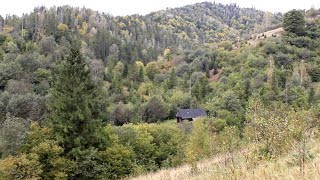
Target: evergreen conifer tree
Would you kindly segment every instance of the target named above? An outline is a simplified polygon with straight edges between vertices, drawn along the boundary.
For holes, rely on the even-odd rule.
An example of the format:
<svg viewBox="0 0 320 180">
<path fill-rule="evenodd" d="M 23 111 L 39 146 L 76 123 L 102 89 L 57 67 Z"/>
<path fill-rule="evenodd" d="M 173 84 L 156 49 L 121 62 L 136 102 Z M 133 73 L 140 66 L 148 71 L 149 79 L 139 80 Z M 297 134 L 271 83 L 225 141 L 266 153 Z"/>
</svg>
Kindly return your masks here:
<svg viewBox="0 0 320 180">
<path fill-rule="evenodd" d="M 283 24 L 284 29 L 288 32 L 293 33 L 299 36 L 303 35 L 305 32 L 305 21 L 304 16 L 300 11 L 296 10 L 291 10 L 284 15 Z"/>
<path fill-rule="evenodd" d="M 63 61 L 61 63 L 58 68 L 55 82 L 51 92 L 51 98 L 48 107 L 50 114 L 48 121 L 55 135 L 55 138 L 64 149 L 64 155 L 78 164 L 72 176 L 78 179 L 86 179 L 89 177 L 94 177 L 100 172 L 96 168 L 101 168 L 95 155 L 101 144 L 99 136 L 100 128 L 102 128 L 100 117 L 99 94 L 99 88 L 91 79 L 88 68 L 80 52 L 80 49 L 78 43 L 72 43 L 75 44 L 71 49 L 70 55 Z"/>
<path fill-rule="evenodd" d="M 172 87 L 176 86 L 177 82 L 177 79 L 175 70 L 174 67 L 171 71 L 169 80 L 168 84 L 169 88 L 174 88 Z"/>
</svg>

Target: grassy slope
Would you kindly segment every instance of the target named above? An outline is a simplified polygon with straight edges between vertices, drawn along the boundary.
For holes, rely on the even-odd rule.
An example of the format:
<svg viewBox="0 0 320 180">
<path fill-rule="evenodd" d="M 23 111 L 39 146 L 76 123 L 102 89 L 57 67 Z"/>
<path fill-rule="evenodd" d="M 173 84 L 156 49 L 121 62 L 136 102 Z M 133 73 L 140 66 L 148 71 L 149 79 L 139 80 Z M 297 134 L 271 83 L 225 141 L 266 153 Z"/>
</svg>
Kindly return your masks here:
<svg viewBox="0 0 320 180">
<path fill-rule="evenodd" d="M 272 37 L 272 35 L 279 36 L 281 36 L 282 33 L 284 33 L 284 29 L 282 27 L 280 28 L 274 29 L 272 30 L 257 34 L 252 35 L 253 39 L 249 40 L 248 43 L 252 45 L 256 45 L 260 42 L 264 40 L 266 39 L 264 38 L 263 37 L 264 34 L 267 38 Z M 258 38 L 259 37 L 261 38 Z"/>
<path fill-rule="evenodd" d="M 244 179 L 248 180 L 263 179 L 283 179 L 281 180 L 290 179 L 320 179 L 320 143 L 319 139 L 309 142 L 309 147 L 311 144 L 310 153 L 312 157 L 304 164 L 304 169 L 302 172 L 301 168 L 300 163 L 297 157 L 298 155 L 297 150 L 293 151 L 287 155 L 274 161 L 262 161 L 255 165 L 250 164 L 246 163 L 244 156 L 238 156 L 238 158 L 234 169 L 230 168 L 230 165 L 225 166 L 220 164 L 213 166 L 206 171 L 203 171 L 198 174 L 189 177 L 188 179 L 199 179 L 203 180 L 208 179 Z"/>
<path fill-rule="evenodd" d="M 223 154 L 212 157 L 212 158 L 201 161 L 197 164 L 198 170 L 196 173 L 192 173 L 190 165 L 184 165 L 176 168 L 172 168 L 133 178 L 131 179 L 136 180 L 175 180 L 190 179 L 194 180 L 219 179 L 244 179 L 248 180 L 263 179 L 320 179 L 320 140 L 319 137 L 308 140 L 306 148 L 311 156 L 304 165 L 304 171 L 301 171 L 301 167 L 299 162 L 298 157 L 300 151 L 297 149 L 292 150 L 289 154 L 276 160 L 271 161 L 261 160 L 256 162 L 248 160 L 247 156 L 251 154 L 252 150 L 250 147 L 246 150 L 239 151 L 231 155 Z M 232 158 L 234 163 L 231 162 Z"/>
</svg>

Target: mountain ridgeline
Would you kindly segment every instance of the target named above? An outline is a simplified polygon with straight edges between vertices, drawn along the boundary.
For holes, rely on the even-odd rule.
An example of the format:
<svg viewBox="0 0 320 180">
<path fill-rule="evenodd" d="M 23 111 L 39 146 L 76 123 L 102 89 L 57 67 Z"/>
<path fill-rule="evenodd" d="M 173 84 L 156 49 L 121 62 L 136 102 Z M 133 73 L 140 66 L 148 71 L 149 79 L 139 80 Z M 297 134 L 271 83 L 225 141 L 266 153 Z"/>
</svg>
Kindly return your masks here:
<svg viewBox="0 0 320 180">
<path fill-rule="evenodd" d="M 9 15 L 0 18 L 0 179 L 119 179 L 189 163 L 193 174 L 197 172 L 196 161 L 221 153 L 227 153 L 225 166 L 237 175 L 236 165 L 227 162 L 235 151 L 249 148 L 246 155 L 247 169 L 265 160 L 276 159 L 298 147 L 304 148 L 307 141 L 314 137 L 308 136 L 310 130 L 319 128 L 320 74 L 320 10 L 292 10 L 285 14 L 264 12 L 253 8 L 240 8 L 235 4 L 226 5 L 204 2 L 177 8 L 163 10 L 144 15 L 114 16 L 89 9 L 65 6 L 48 8 L 36 7 L 33 12 L 20 16 Z M 209 116 L 190 122 L 174 123 L 178 109 L 202 108 Z M 291 162 L 306 161 L 305 153 L 299 157 Z M 303 163 L 292 164 L 303 169 Z"/>
<path fill-rule="evenodd" d="M 74 8 L 66 6 L 47 9 L 44 7 L 37 7 L 31 14 L 26 14 L 21 17 L 14 16 L 0 17 L 0 30 L 2 31 L 21 36 L 19 40 L 31 41 L 35 42 L 40 40 L 44 37 L 52 36 L 58 43 L 75 35 L 80 39 L 86 42 L 89 48 L 94 52 L 94 56 L 105 61 L 110 54 L 111 48 L 114 43 L 119 51 L 119 59 L 125 61 L 143 60 L 144 63 L 157 59 L 158 55 L 162 53 L 165 48 L 169 48 L 177 52 L 181 49 L 192 49 L 194 46 L 205 43 L 214 43 L 228 40 L 235 41 L 239 38 L 249 34 L 256 28 L 267 28 L 271 26 L 280 24 L 282 20 L 282 15 L 267 13 L 251 8 L 240 8 L 234 4 L 229 5 L 215 4 L 206 2 L 180 8 L 170 9 L 151 13 L 145 16 L 136 15 L 115 17 L 110 15 L 84 8 Z"/>
</svg>

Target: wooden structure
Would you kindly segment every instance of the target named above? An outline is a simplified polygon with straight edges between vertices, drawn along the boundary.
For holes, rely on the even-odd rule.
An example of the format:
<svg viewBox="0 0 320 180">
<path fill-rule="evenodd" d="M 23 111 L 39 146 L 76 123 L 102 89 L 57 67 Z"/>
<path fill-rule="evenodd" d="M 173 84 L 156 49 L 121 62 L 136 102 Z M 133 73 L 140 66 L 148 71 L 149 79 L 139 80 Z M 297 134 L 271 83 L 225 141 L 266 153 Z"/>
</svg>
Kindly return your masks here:
<svg viewBox="0 0 320 180">
<path fill-rule="evenodd" d="M 207 116 L 207 113 L 202 109 L 179 109 L 176 115 L 177 121 L 177 123 L 179 123 L 183 121 L 183 120 L 194 121 L 196 118 L 203 117 Z"/>
</svg>

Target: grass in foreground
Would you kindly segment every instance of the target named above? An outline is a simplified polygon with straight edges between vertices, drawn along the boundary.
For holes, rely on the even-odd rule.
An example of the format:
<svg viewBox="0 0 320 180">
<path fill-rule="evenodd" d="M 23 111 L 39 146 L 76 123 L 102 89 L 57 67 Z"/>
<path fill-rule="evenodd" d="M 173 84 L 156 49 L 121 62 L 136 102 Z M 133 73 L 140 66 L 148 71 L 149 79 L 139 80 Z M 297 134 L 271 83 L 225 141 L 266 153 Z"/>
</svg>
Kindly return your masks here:
<svg viewBox="0 0 320 180">
<path fill-rule="evenodd" d="M 158 179 L 165 180 L 177 180 L 188 179 L 192 180 L 231 179 L 244 179 L 248 180 L 265 179 L 320 179 L 320 140 L 319 137 L 308 140 L 306 146 L 308 155 L 303 165 L 299 156 L 301 153 L 301 149 L 297 148 L 293 150 L 285 156 L 271 161 L 265 160 L 255 160 L 257 161 L 248 160 L 248 156 L 252 153 L 252 149 L 245 150 L 241 150 L 233 154 L 223 154 L 215 156 L 209 159 L 204 160 L 197 163 L 197 172 L 192 171 L 191 165 L 185 165 L 175 168 L 167 169 L 134 178 L 131 180 L 154 180 Z"/>
</svg>

